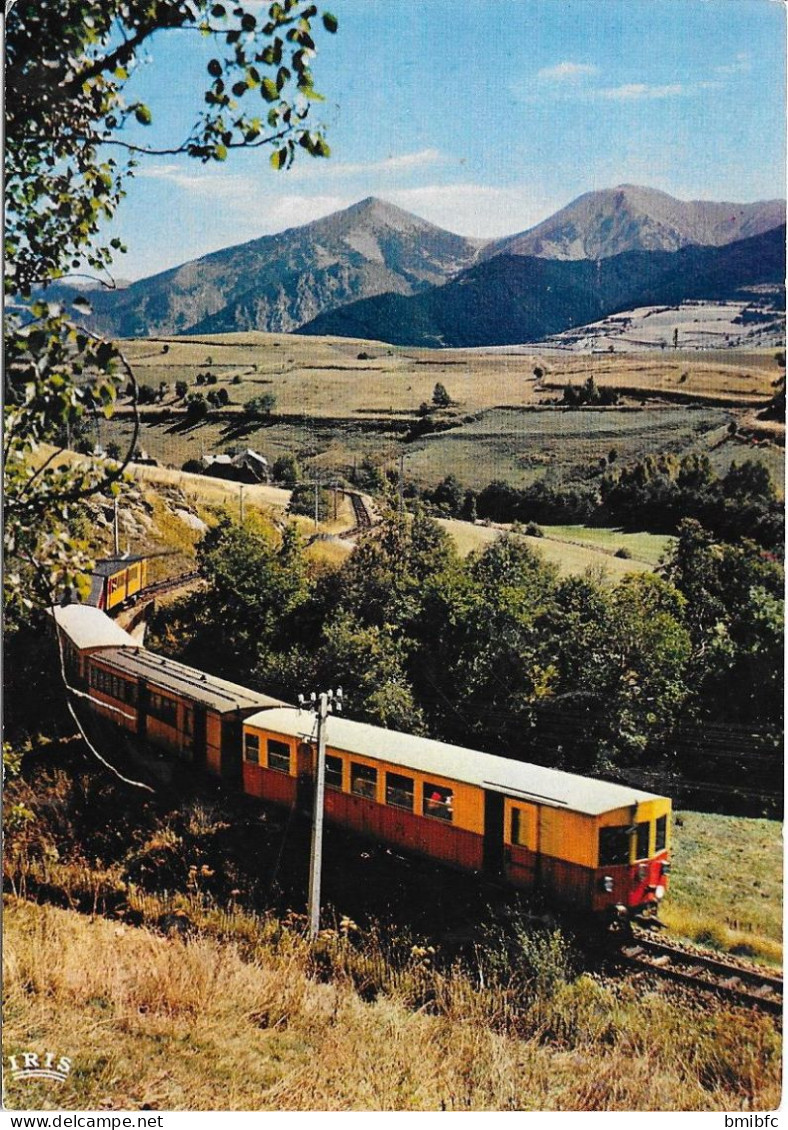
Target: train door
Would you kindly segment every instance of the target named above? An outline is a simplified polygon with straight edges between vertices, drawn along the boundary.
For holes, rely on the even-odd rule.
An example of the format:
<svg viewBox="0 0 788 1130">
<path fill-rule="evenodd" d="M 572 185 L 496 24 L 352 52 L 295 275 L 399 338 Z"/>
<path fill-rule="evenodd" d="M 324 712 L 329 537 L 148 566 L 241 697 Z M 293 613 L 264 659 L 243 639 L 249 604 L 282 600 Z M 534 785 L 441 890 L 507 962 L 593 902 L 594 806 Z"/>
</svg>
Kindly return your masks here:
<svg viewBox="0 0 788 1130">
<path fill-rule="evenodd" d="M 241 786 L 242 780 L 241 745 L 242 741 L 242 720 L 238 717 L 222 718 L 221 725 L 221 778 L 229 784 L 237 786 Z"/>
<path fill-rule="evenodd" d="M 504 872 L 504 797 L 502 793 L 485 790 L 484 799 L 483 870 L 488 874 L 494 876 L 501 876 Z"/>
<path fill-rule="evenodd" d="M 309 742 L 301 742 L 297 747 L 296 755 L 297 759 L 297 805 L 302 812 L 311 814 L 314 807 L 315 785 L 315 763 L 316 758 L 314 748 Z"/>
</svg>

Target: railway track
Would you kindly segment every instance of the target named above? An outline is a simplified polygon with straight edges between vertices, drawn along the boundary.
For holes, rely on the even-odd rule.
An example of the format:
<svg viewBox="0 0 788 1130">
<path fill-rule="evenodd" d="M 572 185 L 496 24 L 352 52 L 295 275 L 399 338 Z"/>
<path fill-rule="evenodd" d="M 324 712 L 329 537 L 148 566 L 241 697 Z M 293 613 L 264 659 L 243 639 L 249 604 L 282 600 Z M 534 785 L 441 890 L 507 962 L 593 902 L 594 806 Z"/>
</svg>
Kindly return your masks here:
<svg viewBox="0 0 788 1130">
<path fill-rule="evenodd" d="M 152 584 L 146 585 L 145 589 L 139 594 L 139 601 L 142 602 L 151 597 L 174 590 L 199 578 L 201 575 L 198 570 L 193 570 Z"/>
<path fill-rule="evenodd" d="M 371 528 L 371 519 L 367 508 L 360 495 L 353 493 L 349 495 L 353 506 L 356 521 L 356 530 L 361 531 Z"/>
<path fill-rule="evenodd" d="M 636 933 L 634 937 L 622 947 L 620 953 L 626 963 L 668 979 L 725 996 L 739 1003 L 777 1014 L 782 1013 L 782 977 L 763 971 L 740 966 L 723 958 L 684 948 L 676 944 L 658 940 Z"/>
</svg>

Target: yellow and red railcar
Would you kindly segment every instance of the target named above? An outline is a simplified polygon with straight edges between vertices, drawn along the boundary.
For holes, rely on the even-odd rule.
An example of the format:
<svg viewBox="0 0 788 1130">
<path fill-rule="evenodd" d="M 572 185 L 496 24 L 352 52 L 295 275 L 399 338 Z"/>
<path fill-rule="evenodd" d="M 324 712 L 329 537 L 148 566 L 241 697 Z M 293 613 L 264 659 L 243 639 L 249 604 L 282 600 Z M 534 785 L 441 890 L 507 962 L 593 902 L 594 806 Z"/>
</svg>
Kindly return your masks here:
<svg viewBox="0 0 788 1130">
<path fill-rule="evenodd" d="M 540 888 L 556 901 L 579 910 L 613 918 L 655 912 L 665 892 L 669 867 L 670 799 L 623 786 L 442 743 L 332 716 L 328 722 L 325 811 L 328 820 L 380 841 L 467 870 L 483 872 L 525 889 Z M 253 796 L 294 804 L 314 780 L 314 743 L 309 729 L 311 717 L 292 708 L 275 708 L 247 717 L 243 727 L 243 788 Z"/>
<path fill-rule="evenodd" d="M 126 601 L 132 599 L 144 589 L 147 584 L 148 559 L 143 556 L 115 556 L 97 561 L 91 575 L 91 589 L 88 602 L 92 606 L 108 612 L 123 605 Z"/>
<path fill-rule="evenodd" d="M 325 807 L 327 820 L 386 844 L 468 871 L 485 873 L 521 889 L 541 889 L 557 903 L 596 917 L 623 918 L 656 911 L 668 885 L 671 800 L 632 788 L 331 716 L 328 721 Z M 55 610 L 69 681 L 91 709 L 160 751 L 164 770 L 180 761 L 241 787 L 247 794 L 287 806 L 309 803 L 315 777 L 315 748 L 311 717 L 280 701 L 145 650 L 95 608 L 73 605 Z"/>
</svg>

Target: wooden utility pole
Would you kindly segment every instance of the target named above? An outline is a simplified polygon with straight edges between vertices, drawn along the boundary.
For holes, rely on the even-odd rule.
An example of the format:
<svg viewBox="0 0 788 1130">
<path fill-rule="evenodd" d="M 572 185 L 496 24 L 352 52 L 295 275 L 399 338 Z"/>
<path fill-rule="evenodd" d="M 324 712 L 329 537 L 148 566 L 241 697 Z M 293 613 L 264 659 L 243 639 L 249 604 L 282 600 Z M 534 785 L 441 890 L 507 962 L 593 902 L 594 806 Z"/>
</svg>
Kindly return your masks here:
<svg viewBox="0 0 788 1130">
<path fill-rule="evenodd" d="M 399 455 L 399 470 L 398 493 L 398 510 L 400 522 L 402 521 L 404 514 L 404 451 Z"/>
<path fill-rule="evenodd" d="M 115 558 L 119 557 L 120 552 L 119 547 L 119 526 L 118 499 L 117 495 L 113 501 L 113 530 L 114 552 Z"/>
<path fill-rule="evenodd" d="M 339 688 L 335 691 L 331 690 L 310 695 L 308 702 L 305 696 L 299 694 L 299 708 L 308 707 L 316 711 L 317 721 L 317 760 L 315 770 L 315 788 L 310 863 L 310 873 L 308 903 L 309 935 L 312 941 L 318 936 L 320 925 L 320 910 L 325 783 L 326 719 L 331 710 L 341 711 L 343 690 Z"/>
</svg>

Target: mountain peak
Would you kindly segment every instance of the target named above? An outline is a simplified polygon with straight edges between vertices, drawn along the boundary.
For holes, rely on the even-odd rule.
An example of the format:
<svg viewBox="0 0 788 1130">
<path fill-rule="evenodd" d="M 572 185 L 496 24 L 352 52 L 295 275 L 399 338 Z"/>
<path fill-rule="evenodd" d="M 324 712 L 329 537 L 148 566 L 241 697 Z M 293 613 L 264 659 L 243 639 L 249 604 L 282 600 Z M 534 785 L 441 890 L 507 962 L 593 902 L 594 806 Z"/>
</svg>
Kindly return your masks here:
<svg viewBox="0 0 788 1130">
<path fill-rule="evenodd" d="M 690 245 L 721 246 L 771 230 L 785 222 L 785 201 L 774 200 L 744 204 L 704 201 L 682 201 L 658 189 L 629 184 L 621 184 L 616 187 L 589 192 L 579 197 L 551 217 L 532 228 L 488 246 L 481 257 L 490 258 L 499 254 L 527 255 L 542 258 L 571 260 L 607 258 L 628 251 L 674 251 Z"/>
</svg>

